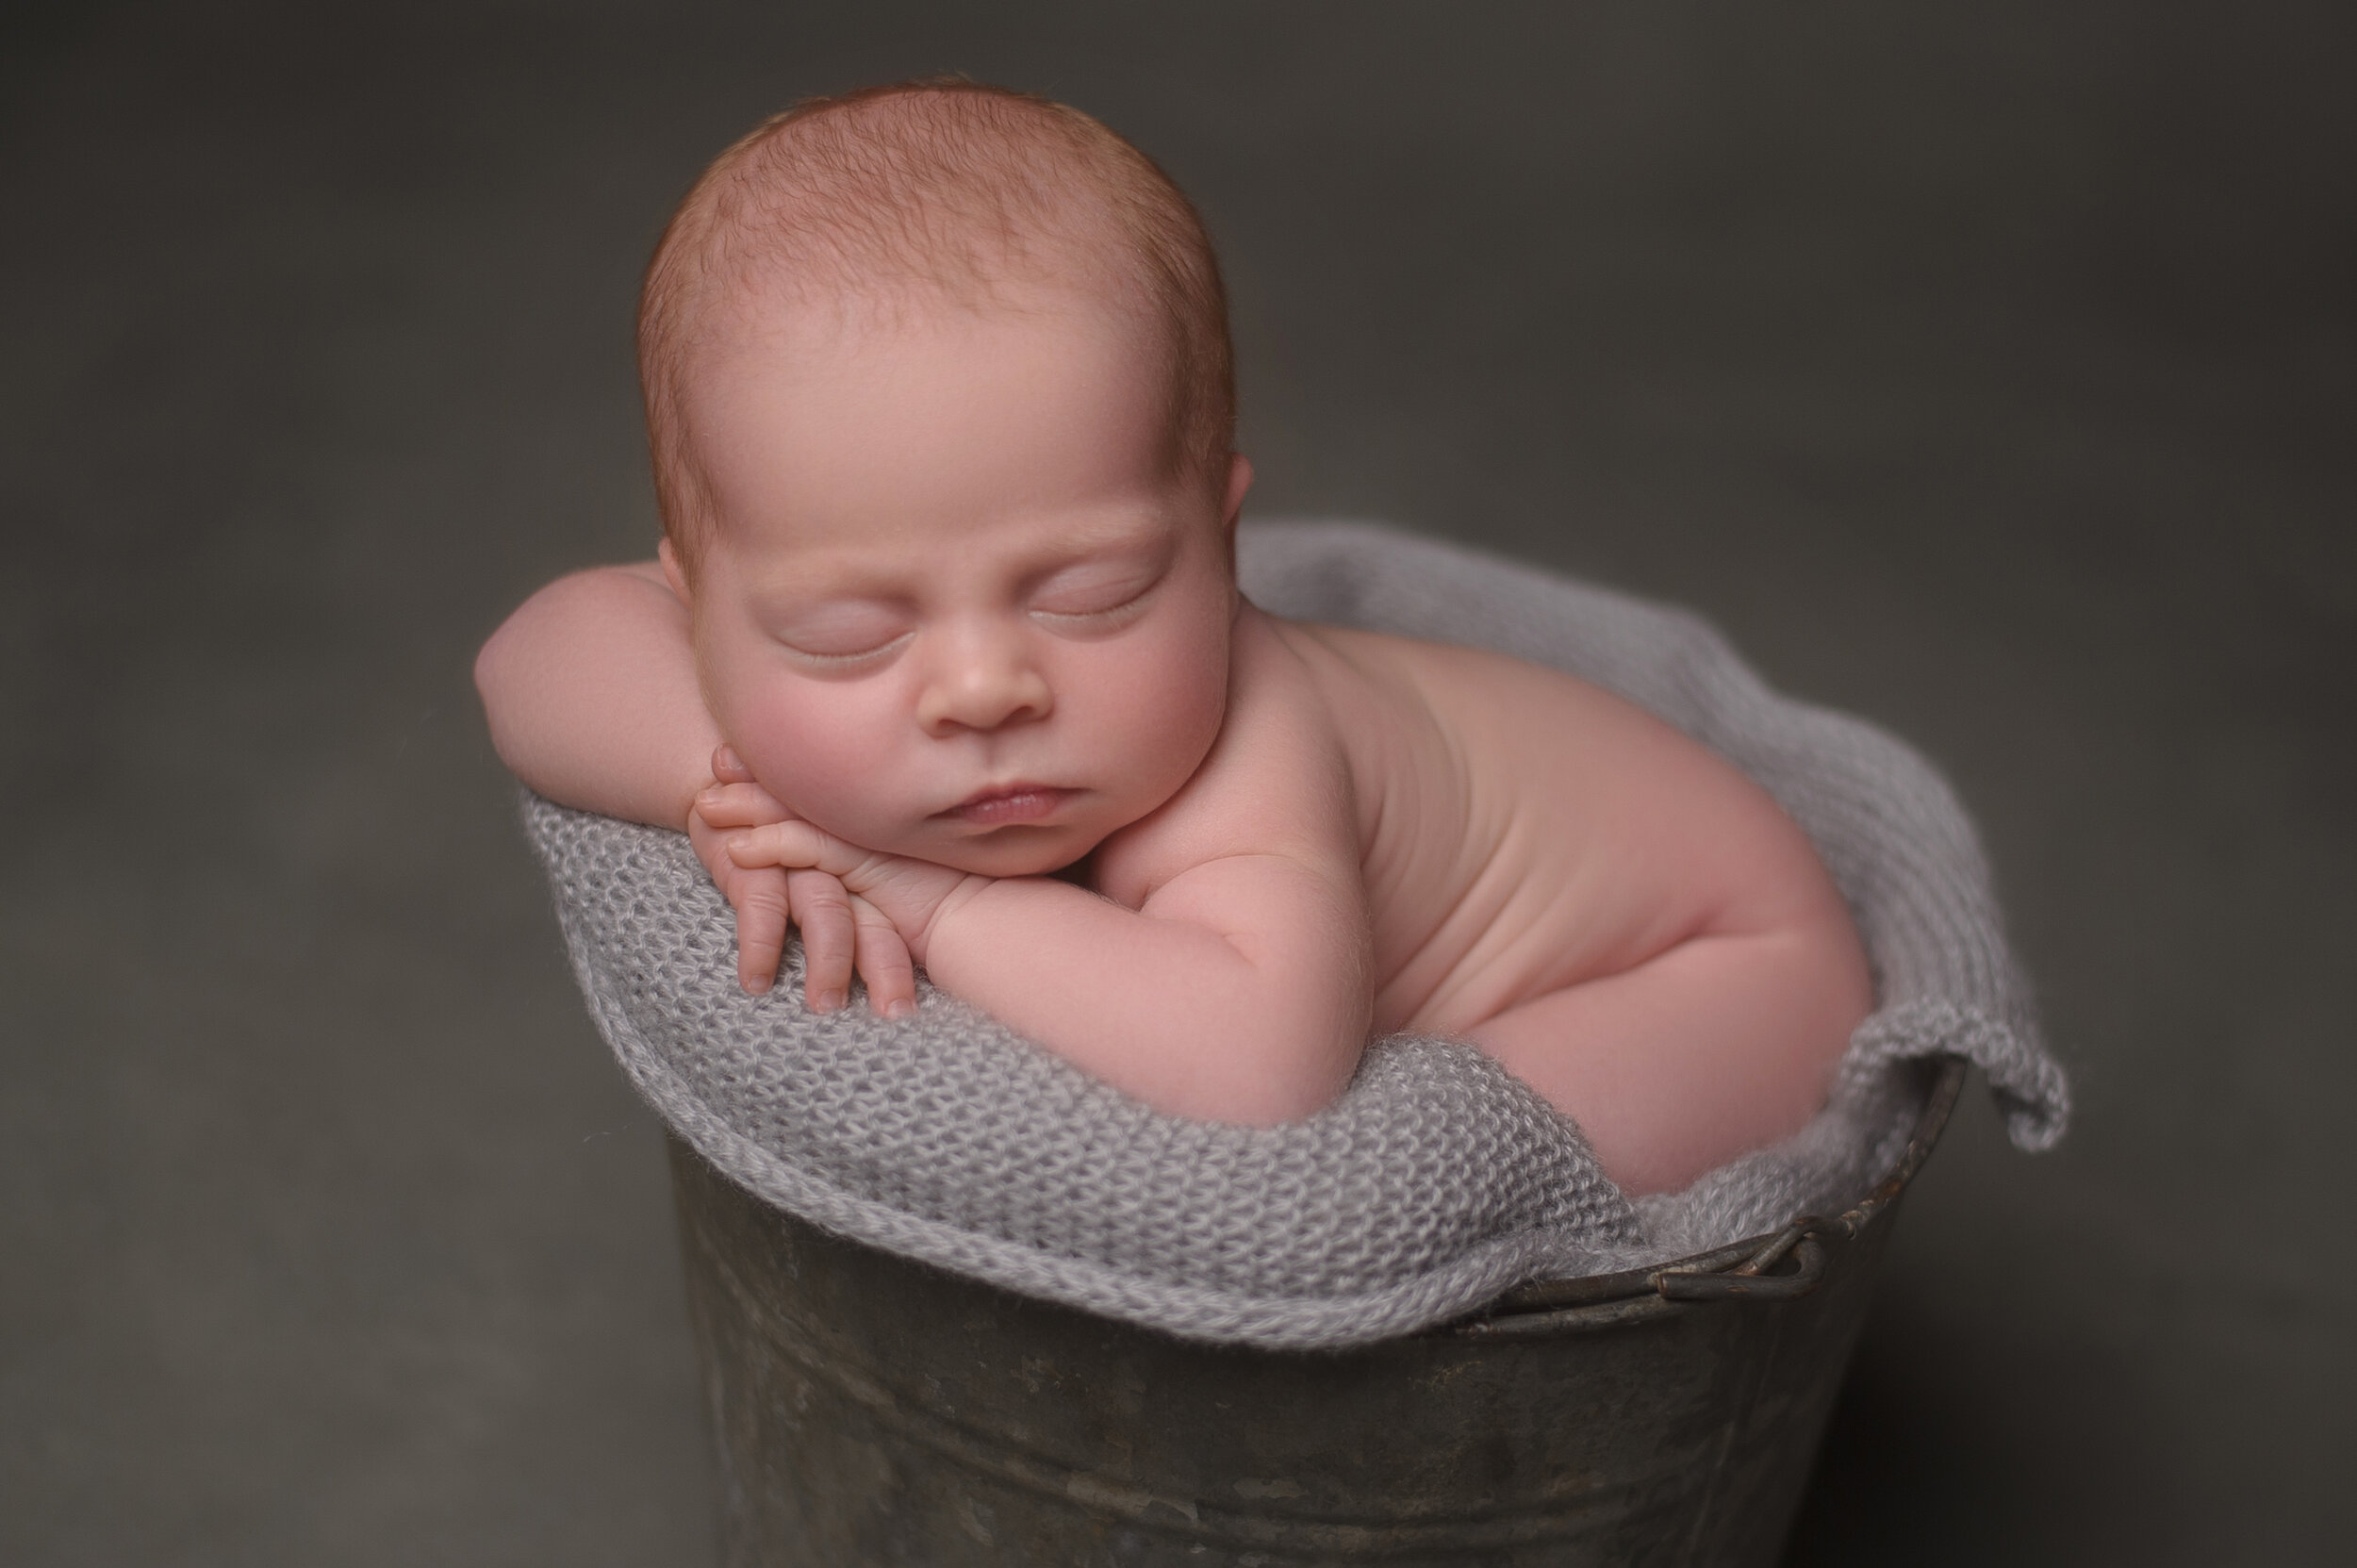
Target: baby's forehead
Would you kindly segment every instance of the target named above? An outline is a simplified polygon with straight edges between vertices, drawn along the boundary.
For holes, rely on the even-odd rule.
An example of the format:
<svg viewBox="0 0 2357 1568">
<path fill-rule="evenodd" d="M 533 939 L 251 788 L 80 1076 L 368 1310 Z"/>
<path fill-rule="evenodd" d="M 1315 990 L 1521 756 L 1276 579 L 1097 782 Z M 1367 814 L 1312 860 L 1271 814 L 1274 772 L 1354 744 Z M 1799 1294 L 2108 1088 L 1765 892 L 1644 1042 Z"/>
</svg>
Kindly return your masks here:
<svg viewBox="0 0 2357 1568">
<path fill-rule="evenodd" d="M 986 294 L 911 289 L 810 290 L 787 286 L 750 286 L 693 337 L 680 343 L 680 357 L 671 367 L 677 419 L 691 448 L 706 437 L 712 426 L 751 409 L 807 427 L 844 429 L 844 421 L 873 416 L 899 420 L 929 406 L 967 415 L 960 398 L 998 400 L 1012 409 L 1030 404 L 1063 404 L 1075 410 L 1129 409 L 1129 428 L 1176 432 L 1183 421 L 1167 332 L 1134 302 L 1058 281 L 1010 275 Z"/>
<path fill-rule="evenodd" d="M 716 344 L 682 386 L 679 459 L 693 470 L 708 520 L 726 528 L 764 528 L 816 515 L 882 528 L 933 516 L 1058 518 L 1080 522 L 1130 510 L 1196 509 L 1197 465 L 1191 463 L 1167 365 L 1140 336 L 1095 310 L 1042 306 L 1018 312 L 939 306 L 913 315 L 816 318 L 786 308 L 760 333 L 739 332 Z"/>
</svg>

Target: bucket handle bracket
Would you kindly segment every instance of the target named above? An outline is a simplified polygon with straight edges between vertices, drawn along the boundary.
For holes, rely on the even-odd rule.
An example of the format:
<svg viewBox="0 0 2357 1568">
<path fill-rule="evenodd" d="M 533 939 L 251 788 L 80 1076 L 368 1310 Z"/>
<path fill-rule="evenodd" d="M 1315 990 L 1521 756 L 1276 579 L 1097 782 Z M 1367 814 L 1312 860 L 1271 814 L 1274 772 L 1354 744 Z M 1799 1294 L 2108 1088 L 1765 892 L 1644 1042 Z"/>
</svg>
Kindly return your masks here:
<svg viewBox="0 0 2357 1568">
<path fill-rule="evenodd" d="M 1827 1254 L 1816 1232 L 1842 1230 L 1841 1224 L 1807 1214 L 1791 1222 L 1735 1267 L 1722 1271 L 1668 1267 L 1655 1272 L 1649 1281 L 1664 1300 L 1700 1303 L 1731 1300 L 1791 1300 L 1810 1294 L 1823 1278 Z M 1790 1273 L 1767 1273 L 1789 1255 L 1794 1265 Z"/>
</svg>

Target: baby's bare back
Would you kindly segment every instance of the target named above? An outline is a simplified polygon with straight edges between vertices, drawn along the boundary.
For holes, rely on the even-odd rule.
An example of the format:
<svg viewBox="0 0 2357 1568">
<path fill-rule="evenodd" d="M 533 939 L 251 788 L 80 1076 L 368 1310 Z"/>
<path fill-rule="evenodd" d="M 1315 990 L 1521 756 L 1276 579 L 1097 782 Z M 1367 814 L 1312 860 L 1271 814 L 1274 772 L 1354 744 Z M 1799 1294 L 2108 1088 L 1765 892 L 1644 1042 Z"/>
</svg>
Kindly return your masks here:
<svg viewBox="0 0 2357 1568">
<path fill-rule="evenodd" d="M 1299 651 L 1349 759 L 1375 945 L 1377 1029 L 1463 1033 L 1531 998 L 1630 970 L 1702 933 L 1760 930 L 1838 902 L 1805 837 L 1766 794 L 1728 764 L 1649 714 L 1581 680 L 1492 653 L 1328 627 L 1283 625 L 1284 639 Z"/>
<path fill-rule="evenodd" d="M 1845 907 L 1803 834 L 1762 790 L 1713 753 L 1641 710 L 1577 679 L 1491 653 L 1272 619 L 1247 608 L 1238 621 L 1228 723 L 1199 775 L 1169 808 L 1107 844 L 1105 892 L 1131 907 L 1166 868 L 1230 839 L 1224 818 L 1255 843 L 1317 843 L 1364 915 L 1363 960 L 1376 1033 L 1408 1031 L 1471 1038 L 1580 1123 L 1608 1170 L 1633 1192 L 1673 1190 L 1731 1157 L 1793 1132 L 1822 1104 L 1832 1065 L 1871 1001 L 1865 963 Z"/>
<path fill-rule="evenodd" d="M 1096 886 L 1114 902 L 1136 910 L 1195 867 L 1225 857 L 1290 859 L 1332 885 L 1359 930 L 1333 933 L 1330 961 L 1364 979 L 1375 1033 L 1407 1031 L 1471 1038 L 1580 1123 L 1609 1171 L 1633 1192 L 1672 1190 L 1730 1158 L 1795 1131 L 1823 1102 L 1832 1065 L 1871 1001 L 1866 965 L 1845 907 L 1804 834 L 1765 793 L 1726 762 L 1636 707 L 1573 677 L 1490 653 L 1276 619 L 1247 607 L 1236 622 L 1228 717 L 1211 755 L 1180 795 L 1099 849 Z"/>
</svg>

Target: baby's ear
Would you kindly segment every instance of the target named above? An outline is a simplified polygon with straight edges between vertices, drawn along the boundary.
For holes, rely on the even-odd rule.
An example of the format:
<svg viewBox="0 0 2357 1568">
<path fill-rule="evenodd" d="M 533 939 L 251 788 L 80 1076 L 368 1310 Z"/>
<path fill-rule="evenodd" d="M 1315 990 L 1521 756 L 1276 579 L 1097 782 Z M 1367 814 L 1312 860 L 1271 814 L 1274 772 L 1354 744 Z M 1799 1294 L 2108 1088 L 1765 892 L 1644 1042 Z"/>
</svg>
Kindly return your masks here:
<svg viewBox="0 0 2357 1568">
<path fill-rule="evenodd" d="M 658 548 L 658 560 L 667 583 L 683 606 L 692 610 L 692 595 L 684 570 L 670 538 L 667 536 L 660 542 Z"/>
<path fill-rule="evenodd" d="M 1241 454 L 1232 454 L 1230 463 L 1224 504 L 1223 522 L 1231 535 L 1236 525 L 1243 503 L 1252 482 L 1253 470 L 1249 460 Z"/>
</svg>

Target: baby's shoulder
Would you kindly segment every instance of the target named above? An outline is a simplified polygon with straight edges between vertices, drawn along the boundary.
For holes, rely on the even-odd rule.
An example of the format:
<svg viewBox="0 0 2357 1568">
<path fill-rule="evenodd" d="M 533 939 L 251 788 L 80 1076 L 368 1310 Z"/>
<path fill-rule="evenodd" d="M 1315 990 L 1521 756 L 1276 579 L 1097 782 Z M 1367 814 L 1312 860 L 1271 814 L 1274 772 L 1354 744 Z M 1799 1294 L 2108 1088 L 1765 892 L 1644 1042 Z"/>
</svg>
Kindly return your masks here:
<svg viewBox="0 0 2357 1568">
<path fill-rule="evenodd" d="M 1417 837 L 1477 839 L 1517 824 L 1559 845 L 1626 833 L 1632 820 L 1671 820 L 1778 816 L 1762 792 L 1724 760 L 1645 709 L 1575 675 L 1490 651 L 1325 626 L 1289 626 L 1282 633 L 1313 678 L 1307 703 L 1339 731 L 1370 847 L 1384 831 L 1396 837 L 1406 823 Z M 1480 859 L 1483 846 L 1475 842 L 1468 863 Z"/>
<path fill-rule="evenodd" d="M 1356 863 L 1354 781 L 1342 716 L 1335 712 L 1331 692 L 1299 630 L 1247 606 L 1240 613 L 1231 643 L 1228 696 L 1222 726 L 1210 752 L 1185 786 L 1162 808 L 1107 840 L 1098 852 L 1099 889 L 1123 902 L 1195 865 L 1234 854 L 1276 853 L 1325 863 Z"/>
<path fill-rule="evenodd" d="M 1320 685 L 1325 707 L 1339 714 L 1353 733 L 1434 742 L 1421 752 L 1475 762 L 1493 751 L 1515 754 L 1534 747 L 1551 752 L 1568 744 L 1612 760 L 1633 740 L 1688 746 L 1664 722 L 1636 704 L 1569 672 L 1485 649 L 1427 641 L 1351 628 L 1294 625 L 1290 635 L 1323 654 Z"/>
</svg>

